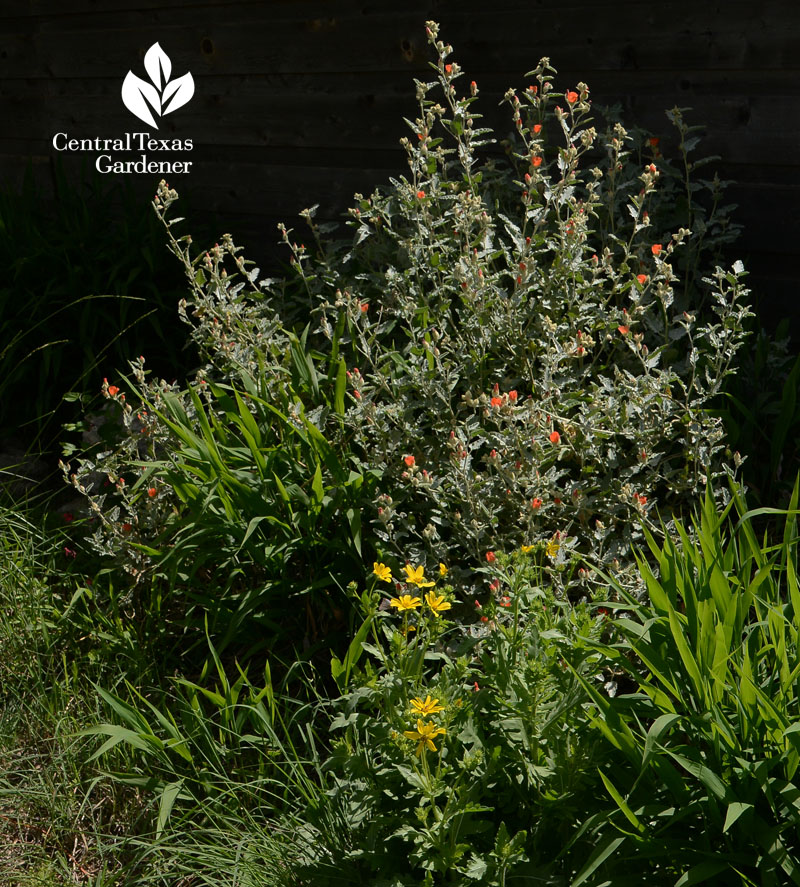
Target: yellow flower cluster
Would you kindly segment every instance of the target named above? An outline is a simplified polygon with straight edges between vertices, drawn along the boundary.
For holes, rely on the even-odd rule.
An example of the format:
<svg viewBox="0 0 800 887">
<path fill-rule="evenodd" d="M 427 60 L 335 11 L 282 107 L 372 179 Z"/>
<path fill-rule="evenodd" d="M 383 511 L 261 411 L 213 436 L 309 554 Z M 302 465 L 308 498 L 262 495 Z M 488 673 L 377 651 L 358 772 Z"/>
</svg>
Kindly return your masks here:
<svg viewBox="0 0 800 887">
<path fill-rule="evenodd" d="M 420 756 L 427 747 L 432 751 L 438 751 L 433 740 L 442 735 L 446 735 L 445 728 L 437 726 L 432 720 L 425 724 L 419 716 L 415 730 L 404 731 L 404 736 L 417 742 L 416 754 Z M 444 706 L 439 705 L 439 700 L 427 695 L 425 701 L 418 697 L 411 700 L 411 707 L 415 715 L 432 715 L 444 710 Z"/>
<path fill-rule="evenodd" d="M 404 568 L 406 574 L 405 583 L 420 588 L 434 588 L 435 582 L 426 580 L 424 574 L 424 569 L 422 565 L 415 567 L 406 564 Z M 422 606 L 423 601 L 420 597 L 407 593 L 390 599 L 390 605 L 401 612 L 413 611 Z M 425 602 L 435 617 L 439 618 L 442 613 L 452 608 L 452 604 L 445 599 L 444 595 L 437 595 L 433 590 L 425 594 Z M 390 567 L 380 562 L 375 562 L 373 566 L 373 574 L 380 580 L 386 582 L 392 582 L 393 578 Z M 442 577 L 447 574 L 448 569 L 445 564 L 439 563 L 439 573 Z"/>
<path fill-rule="evenodd" d="M 417 752 L 418 757 L 423 751 L 427 746 L 432 751 L 437 751 L 436 747 L 433 741 L 437 736 L 446 734 L 445 728 L 437 727 L 432 721 L 425 724 L 418 718 L 416 730 L 403 732 L 405 737 L 418 741 Z"/>
</svg>

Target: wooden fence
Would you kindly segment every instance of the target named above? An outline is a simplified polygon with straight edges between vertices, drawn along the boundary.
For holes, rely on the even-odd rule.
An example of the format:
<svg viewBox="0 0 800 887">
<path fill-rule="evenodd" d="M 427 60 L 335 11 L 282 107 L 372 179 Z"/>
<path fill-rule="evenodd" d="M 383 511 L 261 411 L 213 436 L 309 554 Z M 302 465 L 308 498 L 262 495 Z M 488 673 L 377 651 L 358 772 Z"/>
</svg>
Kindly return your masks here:
<svg viewBox="0 0 800 887">
<path fill-rule="evenodd" d="M 191 102 L 162 121 L 160 135 L 194 140 L 192 172 L 169 183 L 190 195 L 198 212 L 217 215 L 253 257 L 270 260 L 276 239 L 276 221 L 293 224 L 300 209 L 319 202 L 321 217 L 338 218 L 356 191 L 366 192 L 405 170 L 405 157 L 398 140 L 408 132 L 403 117 L 416 117 L 413 78 L 427 78 L 429 55 L 424 32 L 425 19 L 440 21 L 442 38 L 456 47 L 454 57 L 481 87 L 482 110 L 490 123 L 509 126 L 498 104 L 508 86 L 525 87 L 525 73 L 545 54 L 559 71 L 557 85 L 565 89 L 581 79 L 589 84 L 595 104 L 621 103 L 626 120 L 647 127 L 670 143 L 665 108 L 692 107 L 691 121 L 707 125 L 705 153 L 720 154 L 719 175 L 737 181 L 728 193 L 746 230 L 734 253 L 751 269 L 751 285 L 768 322 L 794 313 L 800 222 L 800 4 L 794 2 L 591 0 L 570 4 L 553 0 L 406 0 L 401 4 L 338 0 L 281 0 L 227 3 L 216 0 L 5 0 L 0 7 L 0 184 L 16 188 L 29 161 L 46 187 L 54 160 L 53 135 L 61 130 L 76 138 L 110 137 L 147 129 L 126 110 L 119 97 L 122 81 L 129 68 L 143 77 L 142 55 L 156 40 L 171 58 L 176 75 L 191 70 L 197 90 Z M 143 198 L 152 196 L 155 176 L 135 176 Z"/>
</svg>

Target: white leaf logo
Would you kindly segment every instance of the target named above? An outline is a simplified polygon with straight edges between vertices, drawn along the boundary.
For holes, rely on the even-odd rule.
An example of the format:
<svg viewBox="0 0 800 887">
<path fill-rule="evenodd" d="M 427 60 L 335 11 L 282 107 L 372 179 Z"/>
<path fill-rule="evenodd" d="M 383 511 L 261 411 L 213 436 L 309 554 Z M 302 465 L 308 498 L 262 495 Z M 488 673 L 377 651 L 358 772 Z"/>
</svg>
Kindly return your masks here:
<svg viewBox="0 0 800 887">
<path fill-rule="evenodd" d="M 144 57 L 144 67 L 152 83 L 147 82 L 129 71 L 125 78 L 122 88 L 122 99 L 128 110 L 148 125 L 158 129 L 156 118 L 180 108 L 190 100 L 194 93 L 194 82 L 190 72 L 171 81 L 172 64 L 169 58 L 157 42 L 149 48 Z"/>
<path fill-rule="evenodd" d="M 158 42 L 152 45 L 144 56 L 144 66 L 151 80 L 159 90 L 162 88 L 161 75 L 163 71 L 163 78 L 165 85 L 168 81 L 171 73 L 171 62 L 168 56 L 163 51 Z"/>
</svg>

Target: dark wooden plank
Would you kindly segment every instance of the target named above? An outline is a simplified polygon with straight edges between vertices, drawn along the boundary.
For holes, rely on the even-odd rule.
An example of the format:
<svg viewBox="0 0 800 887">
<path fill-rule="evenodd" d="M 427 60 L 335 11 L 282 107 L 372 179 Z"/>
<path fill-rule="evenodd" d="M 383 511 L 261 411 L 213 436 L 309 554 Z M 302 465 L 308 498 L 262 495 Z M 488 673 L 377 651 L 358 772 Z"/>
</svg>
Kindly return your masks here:
<svg viewBox="0 0 800 887">
<path fill-rule="evenodd" d="M 78 66 L 84 76 L 113 76 L 135 63 L 156 35 L 179 69 L 188 68 L 199 76 L 204 69 L 229 74 L 254 71 L 399 70 L 425 67 L 429 54 L 423 28 L 423 16 L 411 9 L 354 16 L 350 8 L 324 19 L 302 17 L 302 4 L 296 18 L 272 19 L 267 8 L 249 5 L 229 8 L 202 8 L 190 17 L 178 9 L 133 10 L 124 13 L 39 20 L 36 28 L 3 36 L 5 58 L 0 57 L 0 75 L 7 77 L 69 76 Z M 517 10 L 500 9 L 467 15 L 463 10 L 442 10 L 448 26 L 444 37 L 458 48 L 457 57 L 466 62 L 480 56 L 485 68 L 528 66 L 540 55 L 582 58 L 591 55 L 593 68 L 600 70 L 676 69 L 676 57 L 681 66 L 725 69 L 784 68 L 796 65 L 800 46 L 800 31 L 771 22 L 761 6 L 736 0 L 727 6 L 725 15 L 714 14 L 713 8 L 684 0 L 669 10 L 681 27 L 666 31 L 656 13 L 629 15 L 612 14 L 612 7 L 605 3 L 573 8 L 568 16 L 533 16 L 527 23 Z M 101 40 L 107 51 L 91 51 Z"/>
<path fill-rule="evenodd" d="M 381 0 L 343 3 L 339 0 L 239 0 L 235 3 L 227 3 L 220 0 L 170 0 L 169 6 L 185 17 L 195 11 L 215 11 L 222 16 L 232 10 L 235 15 L 240 8 L 252 7 L 268 14 L 275 20 L 296 18 L 300 15 L 322 19 L 348 11 L 367 17 L 385 15 L 389 7 Z M 45 17 L 61 19 L 103 15 L 112 11 L 117 14 L 135 11 L 164 10 L 165 0 L 118 0 L 109 11 L 107 0 L 72 0 L 67 4 L 59 0 L 18 0 L 13 7 L 13 18 Z M 406 0 L 403 5 L 404 9 L 436 20 L 436 15 L 485 12 L 485 4 L 480 0 Z M 564 7 L 561 0 L 504 0 L 503 9 L 525 15 L 535 9 L 536 13 L 559 11 Z M 640 0 L 598 0 L 596 5 L 616 9 L 635 6 Z"/>
</svg>

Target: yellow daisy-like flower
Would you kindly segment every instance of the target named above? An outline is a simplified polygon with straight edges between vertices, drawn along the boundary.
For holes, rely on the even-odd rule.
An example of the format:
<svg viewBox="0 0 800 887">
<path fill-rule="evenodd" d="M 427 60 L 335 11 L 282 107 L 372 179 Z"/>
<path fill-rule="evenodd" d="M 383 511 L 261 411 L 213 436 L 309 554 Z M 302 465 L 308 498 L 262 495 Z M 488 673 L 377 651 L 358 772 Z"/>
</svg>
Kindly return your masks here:
<svg viewBox="0 0 800 887">
<path fill-rule="evenodd" d="M 521 551 L 525 554 L 526 554 L 533 550 L 534 546 L 530 545 L 521 545 Z"/>
<path fill-rule="evenodd" d="M 417 729 L 412 731 L 404 731 L 404 736 L 418 742 L 416 753 L 419 757 L 427 746 L 432 752 L 437 750 L 433 741 L 437 736 L 446 734 L 446 730 L 441 727 L 437 727 L 432 721 L 424 725 L 421 719 L 417 719 Z"/>
<path fill-rule="evenodd" d="M 415 597 L 409 594 L 405 594 L 391 599 L 390 600 L 390 605 L 397 608 L 399 612 L 414 610 L 422 605 L 422 601 L 419 597 Z"/>
<path fill-rule="evenodd" d="M 559 542 L 552 538 L 547 544 L 546 549 L 546 553 L 548 557 L 555 558 L 557 555 L 560 548 Z"/>
<path fill-rule="evenodd" d="M 410 704 L 415 713 L 419 715 L 431 715 L 444 710 L 444 707 L 439 705 L 439 700 L 427 695 L 424 701 L 419 697 L 412 699 Z"/>
<path fill-rule="evenodd" d="M 404 568 L 406 572 L 406 582 L 421 588 L 428 587 L 432 587 L 436 584 L 433 582 L 425 581 L 424 574 L 424 567 L 421 565 L 415 568 L 407 565 Z"/>
<path fill-rule="evenodd" d="M 449 572 L 448 568 L 445 564 L 440 562 L 439 565 L 439 573 L 440 577 L 445 577 L 448 573 Z"/>
<path fill-rule="evenodd" d="M 380 581 L 391 582 L 392 578 L 391 569 L 386 565 L 382 563 L 374 562 L 373 573 Z"/>
<path fill-rule="evenodd" d="M 452 608 L 451 602 L 446 601 L 443 595 L 437 595 L 432 591 L 425 594 L 425 600 L 433 613 L 438 618 L 442 612 Z"/>
</svg>

